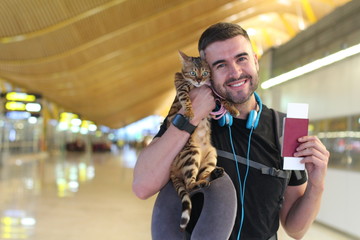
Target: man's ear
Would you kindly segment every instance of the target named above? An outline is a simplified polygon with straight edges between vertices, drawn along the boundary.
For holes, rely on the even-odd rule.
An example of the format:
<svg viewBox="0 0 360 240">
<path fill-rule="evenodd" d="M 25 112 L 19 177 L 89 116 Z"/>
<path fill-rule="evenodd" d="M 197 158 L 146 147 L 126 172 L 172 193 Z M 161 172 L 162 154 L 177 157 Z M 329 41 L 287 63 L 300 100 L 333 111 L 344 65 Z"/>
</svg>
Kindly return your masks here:
<svg viewBox="0 0 360 240">
<path fill-rule="evenodd" d="M 200 56 L 202 60 L 207 60 L 205 58 L 205 54 L 204 50 L 201 50 L 200 52 Z"/>
<path fill-rule="evenodd" d="M 257 72 L 259 71 L 259 67 L 258 58 L 257 54 L 254 53 L 254 60 Z"/>
</svg>

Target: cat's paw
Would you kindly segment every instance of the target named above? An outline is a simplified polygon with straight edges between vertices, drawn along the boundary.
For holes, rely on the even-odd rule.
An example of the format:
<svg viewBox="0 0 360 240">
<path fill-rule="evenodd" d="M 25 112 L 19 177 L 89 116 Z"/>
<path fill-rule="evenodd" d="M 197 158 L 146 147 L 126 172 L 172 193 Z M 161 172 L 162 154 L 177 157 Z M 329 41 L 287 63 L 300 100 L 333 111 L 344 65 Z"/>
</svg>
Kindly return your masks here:
<svg viewBox="0 0 360 240">
<path fill-rule="evenodd" d="M 225 171 L 224 170 L 222 167 L 216 167 L 211 173 L 211 180 L 214 180 L 223 176 Z"/>
<path fill-rule="evenodd" d="M 201 180 L 203 181 L 198 181 L 198 185 L 197 183 L 198 188 L 204 188 L 209 186 L 210 184 L 210 182 L 206 180 Z"/>
<path fill-rule="evenodd" d="M 190 186 L 189 185 L 189 190 L 192 191 L 203 188 L 208 187 L 210 184 L 210 182 L 206 180 L 200 180 L 194 183 Z"/>
<path fill-rule="evenodd" d="M 234 117 L 238 117 L 240 114 L 239 110 L 234 106 L 228 102 L 224 100 L 223 99 L 222 103 L 225 109 Z"/>
<path fill-rule="evenodd" d="M 241 114 L 240 113 L 237 109 L 233 109 L 229 110 L 230 114 L 235 117 L 237 117 Z"/>
</svg>

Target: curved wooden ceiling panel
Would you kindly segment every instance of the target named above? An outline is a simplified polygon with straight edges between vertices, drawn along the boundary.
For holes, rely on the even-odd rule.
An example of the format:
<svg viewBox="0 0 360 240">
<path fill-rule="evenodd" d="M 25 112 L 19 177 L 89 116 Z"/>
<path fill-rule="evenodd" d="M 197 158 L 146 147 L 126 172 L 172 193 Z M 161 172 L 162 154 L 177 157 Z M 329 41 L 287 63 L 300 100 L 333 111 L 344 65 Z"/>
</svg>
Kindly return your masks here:
<svg viewBox="0 0 360 240">
<path fill-rule="evenodd" d="M 173 80 L 174 73 L 179 70 L 180 64 L 177 51 L 180 49 L 197 56 L 197 41 L 202 31 L 210 25 L 220 21 L 228 21 L 239 23 L 251 33 L 254 47 L 260 54 L 270 47 L 284 43 L 305 27 L 321 18 L 349 0 L 233 0 L 76 0 L 40 0 L 36 1 L 18 0 L 1 0 L 0 5 L 0 79 L 33 92 L 39 92 L 47 99 L 64 108 L 96 122 L 115 129 L 152 114 L 165 114 L 174 97 Z"/>
</svg>

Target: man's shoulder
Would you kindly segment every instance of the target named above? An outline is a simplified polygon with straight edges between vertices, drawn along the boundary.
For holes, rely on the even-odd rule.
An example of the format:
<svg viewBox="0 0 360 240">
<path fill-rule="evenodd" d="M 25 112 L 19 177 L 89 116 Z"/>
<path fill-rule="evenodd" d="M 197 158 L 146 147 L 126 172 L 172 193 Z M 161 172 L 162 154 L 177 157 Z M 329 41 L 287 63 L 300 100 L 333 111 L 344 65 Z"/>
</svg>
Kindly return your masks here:
<svg viewBox="0 0 360 240">
<path fill-rule="evenodd" d="M 286 114 L 286 113 L 283 112 L 267 106 L 268 105 L 263 104 L 262 107 L 263 105 L 263 112 L 267 112 L 269 114 L 275 113 L 280 114 L 278 115 L 282 117 L 287 115 Z"/>
</svg>

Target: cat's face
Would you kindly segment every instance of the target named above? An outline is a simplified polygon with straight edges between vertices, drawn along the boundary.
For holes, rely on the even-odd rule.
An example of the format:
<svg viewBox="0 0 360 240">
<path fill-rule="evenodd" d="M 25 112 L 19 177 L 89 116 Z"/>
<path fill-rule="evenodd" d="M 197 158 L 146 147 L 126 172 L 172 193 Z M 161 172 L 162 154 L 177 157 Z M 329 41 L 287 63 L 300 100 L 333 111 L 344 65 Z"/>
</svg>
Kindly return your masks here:
<svg viewBox="0 0 360 240">
<path fill-rule="evenodd" d="M 207 63 L 199 57 L 189 57 L 182 53 L 179 54 L 183 57 L 182 61 L 183 63 L 182 72 L 184 77 L 186 81 L 188 81 L 193 85 L 196 87 L 199 87 L 205 84 L 210 84 L 210 69 Z"/>
</svg>

